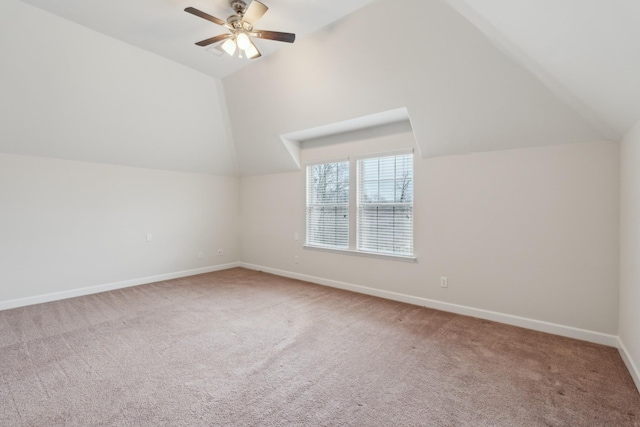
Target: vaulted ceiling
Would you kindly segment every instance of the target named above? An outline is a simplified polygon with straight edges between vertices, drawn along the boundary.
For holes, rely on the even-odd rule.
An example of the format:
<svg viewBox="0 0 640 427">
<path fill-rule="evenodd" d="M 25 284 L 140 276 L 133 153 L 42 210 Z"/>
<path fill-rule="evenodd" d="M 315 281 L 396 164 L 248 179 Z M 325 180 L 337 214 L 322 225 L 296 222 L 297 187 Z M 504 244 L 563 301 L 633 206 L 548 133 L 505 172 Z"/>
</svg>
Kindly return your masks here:
<svg viewBox="0 0 640 427">
<path fill-rule="evenodd" d="M 560 97 L 571 104 L 601 129 L 607 136 L 617 139 L 628 130 L 640 117 L 640 8 L 640 2 L 633 0 L 537 0 L 533 1 L 487 0 L 447 0 L 451 5 L 479 28 L 498 46 L 542 80 Z"/>
<path fill-rule="evenodd" d="M 588 33 L 584 30 L 594 16 L 579 11 L 596 1 L 527 2 L 538 14 L 511 6 L 512 0 L 491 1 L 497 11 L 512 11 L 504 20 L 523 30 L 533 45 L 541 45 L 540 58 L 551 58 L 561 52 L 557 67 L 574 72 L 567 76 L 543 67 L 511 38 L 481 16 L 479 2 L 470 2 L 478 11 L 467 4 L 442 1 L 380 0 L 343 19 L 335 25 L 301 41 L 294 49 L 280 52 L 276 61 L 263 61 L 225 78 L 225 89 L 242 173 L 267 173 L 275 163 L 279 170 L 292 170 L 295 164 L 286 161 L 278 136 L 406 106 L 422 157 L 426 157 L 599 140 L 617 140 L 640 116 L 637 75 L 640 71 L 631 47 L 640 46 L 640 29 L 626 25 L 629 9 L 621 7 L 608 13 L 621 19 L 598 23 L 598 30 L 609 35 L 600 47 L 592 48 L 602 36 L 600 32 Z M 403 10 L 415 25 L 406 25 L 393 37 L 386 32 L 368 31 L 370 24 L 395 15 Z M 602 55 L 614 62 L 600 65 L 600 51 L 606 48 L 627 50 L 627 55 Z M 554 19 L 561 21 L 570 29 L 561 35 L 552 31 Z M 616 22 L 625 26 L 625 36 L 617 40 Z M 253 81 L 261 90 L 246 93 L 243 89 Z M 586 81 L 584 91 L 573 82 L 579 77 Z M 598 66 L 596 73 L 582 68 Z M 614 90 L 619 86 L 627 87 L 626 92 Z M 599 91 L 599 96 L 592 95 L 587 89 Z M 579 48 L 591 54 L 573 53 Z M 255 152 L 255 146 L 259 140 L 261 151 Z M 245 126 L 246 117 L 250 117 L 251 126 Z M 569 4 L 577 10 L 572 14 Z"/>
<path fill-rule="evenodd" d="M 226 32 L 224 28 L 184 12 L 185 7 L 193 7 L 223 20 L 234 13 L 229 0 L 171 0 L 167 1 L 147 0 L 111 0 L 107 1 L 75 0 L 21 0 L 91 29 L 170 59 L 217 78 L 222 78 L 248 65 L 251 61 L 217 54 L 222 52 L 201 48 L 194 43 Z M 299 37 L 303 37 L 370 3 L 375 0 L 265 0 L 264 3 L 271 9 L 257 22 L 260 29 L 295 33 Z M 257 40 L 256 44 L 264 56 L 286 47 L 286 44 L 271 41 Z"/>
<path fill-rule="evenodd" d="M 56 155 L 51 147 L 28 146 L 24 154 L 49 155 L 140 166 L 226 174 L 257 174 L 296 170 L 295 141 L 282 139 L 289 135 L 305 135 L 305 131 L 405 108 L 423 157 L 607 139 L 616 141 L 640 119 L 640 3 L 635 0 L 482 0 L 264 0 L 270 9 L 260 21 L 260 28 L 297 33 L 294 45 L 262 40 L 256 41 L 264 56 L 254 61 L 213 54 L 193 43 L 223 32 L 223 28 L 182 11 L 190 5 L 223 19 L 232 13 L 228 0 L 177 0 L 159 1 L 20 0 L 106 36 L 163 57 L 209 76 L 211 86 L 206 89 L 206 76 L 192 78 L 191 91 L 204 87 L 196 102 L 199 113 L 166 110 L 168 116 L 177 114 L 184 126 L 197 130 L 197 144 L 174 145 L 181 124 L 159 123 L 154 138 L 138 143 L 113 129 L 96 142 L 110 149 L 94 149 L 89 155 L 79 152 L 87 148 L 77 144 Z M 15 49 L 37 48 L 46 33 L 34 27 L 32 41 L 15 41 Z M 156 159 L 149 159 L 149 144 L 164 144 Z M 49 52 L 41 52 L 46 61 L 71 60 Z M 12 64 L 11 79 L 31 71 Z M 94 37 L 76 30 L 73 37 L 85 34 L 99 50 L 102 44 Z M 172 97 L 188 104 L 177 88 L 169 90 Z M 133 126 L 141 141 L 147 128 Z M 87 135 L 96 119 L 87 115 Z M 42 65 L 31 58 L 23 67 Z M 55 112 L 36 105 L 40 114 Z M 13 49 L 6 39 L 0 48 Z M 220 93 L 221 101 L 206 103 Z M 145 67 L 151 67 L 152 59 L 144 59 Z M 70 47 L 81 52 L 84 44 Z M 203 117 L 217 116 L 204 124 Z M 20 31 L 28 36 L 26 23 Z M 189 149 L 192 157 L 181 159 Z M 17 145 L 8 148 L 20 154 Z M 117 58 L 130 57 L 119 52 Z M 81 100 L 82 89 L 75 94 Z M 4 111 L 12 112 L 8 103 Z"/>
</svg>

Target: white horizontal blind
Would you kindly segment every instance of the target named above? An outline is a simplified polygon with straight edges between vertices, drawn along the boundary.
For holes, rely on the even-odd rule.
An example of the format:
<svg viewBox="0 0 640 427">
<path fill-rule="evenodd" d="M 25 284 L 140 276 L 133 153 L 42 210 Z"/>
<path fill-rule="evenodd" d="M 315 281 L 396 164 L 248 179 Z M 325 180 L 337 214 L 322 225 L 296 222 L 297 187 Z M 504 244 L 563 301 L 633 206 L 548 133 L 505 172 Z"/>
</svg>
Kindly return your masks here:
<svg viewBox="0 0 640 427">
<path fill-rule="evenodd" d="M 413 154 L 403 154 L 391 156 L 362 159 L 358 161 L 358 202 L 357 251 L 408 256 L 413 256 Z"/>
<path fill-rule="evenodd" d="M 349 162 L 337 162 L 307 166 L 307 208 L 306 235 L 308 245 L 332 248 L 347 249 L 349 245 Z"/>
</svg>

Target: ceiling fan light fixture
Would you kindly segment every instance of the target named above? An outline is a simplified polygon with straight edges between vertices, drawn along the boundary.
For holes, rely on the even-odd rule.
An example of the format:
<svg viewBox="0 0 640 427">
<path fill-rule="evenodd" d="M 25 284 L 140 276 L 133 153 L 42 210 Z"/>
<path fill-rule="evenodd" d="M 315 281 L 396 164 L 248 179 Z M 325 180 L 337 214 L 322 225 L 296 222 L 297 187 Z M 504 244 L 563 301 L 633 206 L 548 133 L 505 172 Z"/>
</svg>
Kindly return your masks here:
<svg viewBox="0 0 640 427">
<path fill-rule="evenodd" d="M 229 38 L 221 46 L 223 50 L 231 56 L 233 56 L 235 52 L 237 47 L 236 43 L 233 38 Z"/>
<path fill-rule="evenodd" d="M 238 46 L 241 50 L 245 50 L 251 46 L 252 45 L 251 41 L 246 33 L 242 32 L 240 32 L 236 37 L 236 41 Z"/>
<path fill-rule="evenodd" d="M 253 37 L 282 42 L 293 43 L 295 40 L 295 34 L 272 31 L 260 30 L 254 30 L 253 24 L 265 14 L 269 7 L 257 0 L 252 0 L 248 8 L 245 0 L 229 0 L 233 9 L 236 13 L 230 17 L 225 21 L 208 14 L 192 7 L 188 7 L 183 10 L 196 16 L 224 27 L 229 30 L 229 33 L 219 35 L 197 42 L 196 45 L 206 47 L 224 41 L 216 52 L 224 51 L 231 56 L 235 56 L 236 52 L 239 58 L 245 57 L 250 59 L 259 58 L 261 54 L 251 38 Z"/>
<path fill-rule="evenodd" d="M 252 59 L 261 56 L 255 45 L 252 43 L 250 43 L 249 47 L 247 47 L 244 51 L 247 58 Z"/>
</svg>

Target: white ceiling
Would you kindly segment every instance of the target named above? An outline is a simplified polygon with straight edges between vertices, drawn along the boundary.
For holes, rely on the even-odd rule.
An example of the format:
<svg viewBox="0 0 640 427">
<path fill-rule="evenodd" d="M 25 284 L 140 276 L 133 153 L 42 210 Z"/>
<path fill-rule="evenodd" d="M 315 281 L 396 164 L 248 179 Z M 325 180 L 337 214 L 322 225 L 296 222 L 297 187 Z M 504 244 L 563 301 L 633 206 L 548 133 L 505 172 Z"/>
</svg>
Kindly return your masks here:
<svg viewBox="0 0 640 427">
<path fill-rule="evenodd" d="M 263 0 L 271 10 L 257 23 L 260 29 L 297 33 L 294 45 L 265 40 L 255 40 L 264 58 L 249 60 L 214 55 L 193 43 L 223 33 L 225 29 L 183 11 L 189 5 L 225 20 L 232 12 L 228 0 L 19 0 L 0 3 L 26 17 L 23 23 L 7 15 L 1 32 L 12 25 L 19 40 L 0 39 L 0 47 L 12 55 L 0 75 L 27 111 L 24 115 L 7 100 L 4 109 L 14 115 L 5 120 L 16 125 L 13 152 L 37 155 L 56 155 L 36 137 L 26 141 L 20 121 L 38 107 L 49 125 L 33 128 L 44 134 L 53 130 L 69 131 L 59 112 L 38 104 L 42 88 L 50 95 L 66 94 L 69 88 L 56 81 L 62 77 L 77 93 L 79 110 L 84 102 L 83 84 L 128 67 L 131 77 L 146 82 L 158 68 L 153 59 L 167 58 L 187 74 L 193 72 L 180 64 L 218 79 L 221 109 L 213 85 L 209 94 L 200 94 L 198 78 L 179 79 L 204 102 L 213 104 L 197 112 L 208 117 L 220 108 L 225 115 L 204 123 L 182 106 L 194 104 L 176 92 L 177 103 L 168 103 L 167 117 L 183 120 L 159 126 L 154 137 L 173 150 L 190 151 L 175 143 L 180 128 L 197 129 L 195 138 L 209 149 L 207 156 L 194 147 L 191 155 L 213 165 L 212 158 L 219 159 L 214 171 L 226 175 L 228 158 L 237 156 L 241 174 L 281 172 L 295 167 L 281 137 L 404 107 L 410 114 L 414 133 L 425 157 L 604 139 L 619 140 L 640 118 L 640 0 Z M 129 142 L 127 126 L 119 127 L 117 137 L 91 144 L 130 160 L 132 150 L 139 150 L 141 159 L 121 164 L 166 168 L 177 161 L 174 151 L 155 164 L 147 159 L 147 147 Z M 63 18 L 33 22 L 36 14 L 10 7 L 13 3 L 40 12 L 29 4 Z M 152 53 L 135 59 L 116 40 Z M 62 156 L 81 160 L 119 162 L 105 155 L 90 157 L 77 154 Z M 93 140 L 96 118 L 91 114 L 82 124 Z M 82 68 L 95 62 L 103 67 L 92 74 Z M 107 95 L 118 100 L 107 84 L 97 99 Z M 46 52 L 60 42 L 69 44 L 69 48 Z M 128 124 L 134 119 L 117 113 L 114 117 Z M 105 56 L 114 60 L 93 61 L 106 48 Z M 177 169 L 201 171 L 203 166 L 184 166 Z M 127 149 L 118 149 L 111 140 L 121 140 Z M 65 19 L 81 25 L 67 28 Z M 46 63 L 58 64 L 47 73 Z M 81 54 L 93 46 L 88 59 Z M 77 69 L 70 77 L 60 72 Z M 144 134 L 143 123 L 134 127 Z M 30 140 L 34 148 L 26 152 Z"/>
<path fill-rule="evenodd" d="M 222 27 L 185 12 L 186 7 L 191 6 L 224 20 L 233 13 L 228 0 L 111 0 L 107 1 L 87 0 L 21 0 L 24 2 L 45 10 L 99 32 L 180 63 L 214 77 L 222 78 L 260 59 L 253 60 L 233 58 L 227 55 L 216 56 L 202 47 L 196 46 L 195 42 L 226 32 Z M 298 39 L 307 35 L 374 1 L 370 0 L 264 0 L 269 9 L 256 25 L 260 29 L 295 33 Z M 256 44 L 264 57 L 280 49 L 286 48 L 288 44 L 266 40 L 257 40 Z"/>
<path fill-rule="evenodd" d="M 325 129 L 328 124 L 348 122 L 403 107 L 407 109 L 416 142 L 422 157 L 446 156 L 488 151 L 604 140 L 604 135 L 574 108 L 545 86 L 542 81 L 499 49 L 468 20 L 442 0 L 378 0 L 337 23 L 302 40 L 291 49 L 283 50 L 274 58 L 236 72 L 223 80 L 225 96 L 241 175 L 277 173 L 299 168 L 290 145 L 283 144 L 281 137 L 297 136 L 310 130 Z M 390 37 L 386 31 L 370 31 L 372 23 L 383 22 L 399 11 L 411 11 L 411 17 L 421 25 L 404 27 L 401 37 Z M 251 92 L 248 87 L 261 88 Z"/>
<path fill-rule="evenodd" d="M 562 99 L 588 118 L 602 133 L 611 139 L 618 139 L 631 128 L 640 117 L 640 13 L 640 0 L 445 0 L 474 24 L 506 52 L 538 77 Z"/>
<path fill-rule="evenodd" d="M 508 54 L 540 79 L 562 99 L 583 115 L 609 139 L 619 139 L 640 117 L 640 27 L 637 23 L 640 16 L 640 2 L 636 0 L 444 0 L 474 24 Z M 21 0 L 99 32 L 167 58 L 217 78 L 225 77 L 257 60 L 242 60 L 224 55 L 217 56 L 193 43 L 223 33 L 225 29 L 182 11 L 189 5 L 225 20 L 232 12 L 228 0 L 112 0 L 108 1 L 84 0 Z M 376 0 L 264 0 L 270 9 L 257 26 L 263 29 L 296 33 L 298 39 L 316 31 L 371 3 Z M 257 39 L 257 44 L 264 56 L 286 48 L 289 44 Z"/>
</svg>

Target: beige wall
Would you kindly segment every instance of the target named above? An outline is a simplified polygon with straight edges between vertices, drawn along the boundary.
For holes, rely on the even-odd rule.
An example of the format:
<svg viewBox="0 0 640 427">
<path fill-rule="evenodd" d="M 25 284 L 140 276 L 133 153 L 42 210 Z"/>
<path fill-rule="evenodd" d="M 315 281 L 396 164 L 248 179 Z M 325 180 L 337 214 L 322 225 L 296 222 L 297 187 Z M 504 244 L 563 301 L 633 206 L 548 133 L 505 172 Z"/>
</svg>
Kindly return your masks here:
<svg viewBox="0 0 640 427">
<path fill-rule="evenodd" d="M 239 261 L 239 242 L 237 231 L 239 180 L 213 176 L 235 174 L 235 155 L 227 137 L 220 83 L 208 76 L 46 12 L 17 0 L 0 1 L 0 158 L 0 308 L 70 296 L 113 286 L 128 285 Z M 222 258 L 213 254 L 218 247 L 226 251 Z M 146 233 L 153 233 L 153 242 L 145 243 Z"/>
<path fill-rule="evenodd" d="M 616 143 L 597 142 L 550 147 L 521 149 L 427 159 L 415 159 L 415 251 L 419 262 L 410 263 L 303 249 L 305 213 L 304 172 L 247 177 L 241 179 L 241 220 L 242 261 L 250 265 L 391 292 L 608 334 L 616 335 L 618 330 L 618 303 L 619 147 Z M 338 154 L 334 145 L 312 153 L 317 158 L 330 158 Z M 439 276 L 449 276 L 449 289 L 439 288 Z M 354 145 L 354 151 L 367 150 L 367 145 L 361 142 Z M 412 137 L 403 135 L 406 145 L 412 145 Z M 381 148 L 380 141 L 372 141 L 376 151 Z M 300 233 L 300 241 L 294 241 L 294 233 Z M 299 256 L 299 264 L 294 263 L 294 256 Z"/>
<path fill-rule="evenodd" d="M 626 351 L 627 363 L 640 390 L 640 166 L 640 121 L 625 137 L 621 147 L 621 185 L 620 280 L 620 308 L 619 333 L 620 339 Z"/>
<path fill-rule="evenodd" d="M 79 289 L 204 268 L 239 261 L 239 240 L 237 236 L 237 223 L 239 204 L 239 182 L 237 178 L 135 168 L 4 154 L 0 154 L 0 308 L 9 301 L 62 293 Z M 217 248 L 225 249 L 224 256 L 217 257 Z M 147 233 L 152 233 L 152 242 L 146 242 Z M 198 251 L 203 251 L 203 259 L 198 258 Z"/>
</svg>

